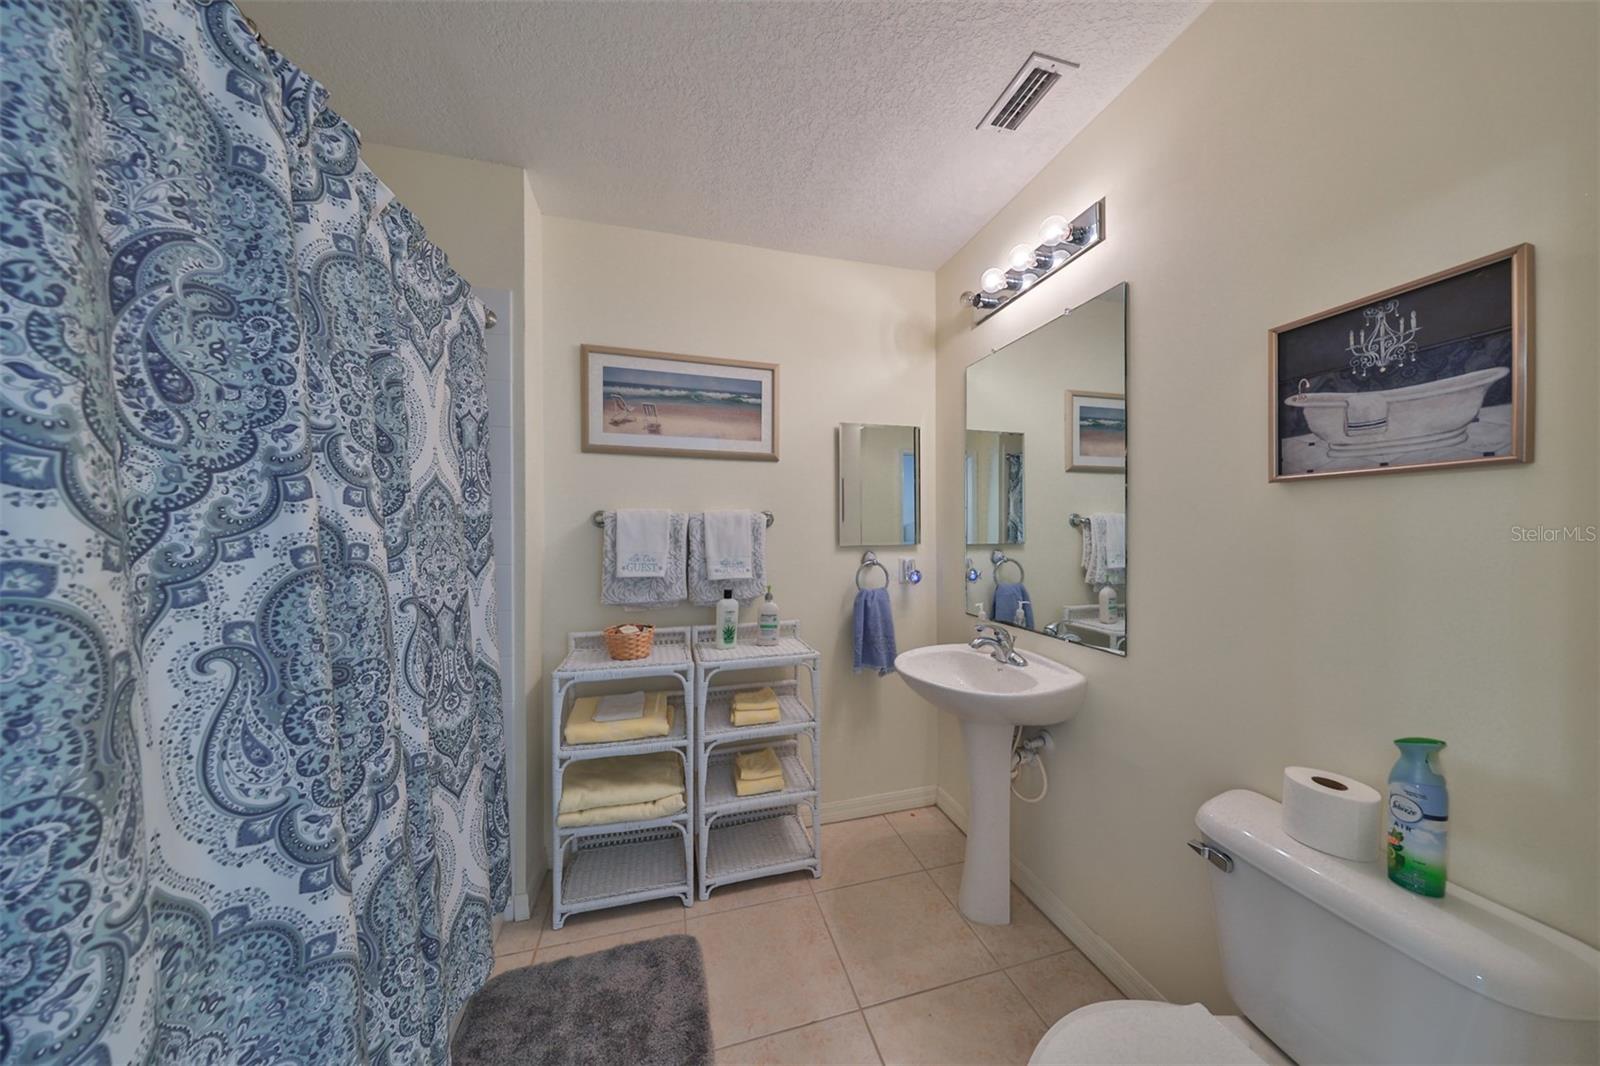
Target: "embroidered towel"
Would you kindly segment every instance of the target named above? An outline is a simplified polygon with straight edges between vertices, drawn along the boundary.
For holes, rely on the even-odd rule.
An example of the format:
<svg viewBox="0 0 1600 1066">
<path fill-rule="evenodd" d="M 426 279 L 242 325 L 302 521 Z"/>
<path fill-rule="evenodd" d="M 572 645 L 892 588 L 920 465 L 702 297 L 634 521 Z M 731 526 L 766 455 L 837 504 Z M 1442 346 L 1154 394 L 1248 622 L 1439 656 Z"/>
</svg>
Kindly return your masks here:
<svg viewBox="0 0 1600 1066">
<path fill-rule="evenodd" d="M 750 524 L 752 547 L 752 573 L 748 579 L 712 579 L 708 573 L 704 514 L 688 515 L 688 570 L 687 585 L 690 602 L 698 606 L 711 606 L 721 599 L 724 587 L 733 589 L 735 599 L 745 603 L 759 598 L 765 593 L 765 517 L 760 511 L 751 513 Z"/>
<path fill-rule="evenodd" d="M 666 576 L 670 561 L 671 539 L 671 511 L 655 509 L 624 509 L 616 511 L 616 536 L 615 571 L 617 576 L 623 578 L 658 578 Z"/>
<path fill-rule="evenodd" d="M 753 532 L 752 513 L 748 511 L 725 511 L 704 512 L 707 577 L 714 580 L 746 580 L 753 575 Z"/>
<path fill-rule="evenodd" d="M 1126 516 L 1122 513 L 1108 513 L 1106 517 L 1106 566 L 1108 570 L 1125 570 L 1127 564 L 1126 553 Z"/>
<path fill-rule="evenodd" d="M 895 672 L 894 660 L 897 655 L 891 605 L 887 589 L 880 587 L 860 589 L 855 599 L 853 614 L 853 670 L 858 673 L 863 669 L 875 669 L 880 676 Z"/>
<path fill-rule="evenodd" d="M 669 551 L 666 573 L 660 577 L 622 577 L 617 573 L 616 512 L 605 512 L 604 521 L 601 578 L 601 600 L 603 604 L 631 609 L 645 609 L 681 604 L 687 597 L 687 539 L 688 515 L 672 512 L 669 523 Z"/>
</svg>

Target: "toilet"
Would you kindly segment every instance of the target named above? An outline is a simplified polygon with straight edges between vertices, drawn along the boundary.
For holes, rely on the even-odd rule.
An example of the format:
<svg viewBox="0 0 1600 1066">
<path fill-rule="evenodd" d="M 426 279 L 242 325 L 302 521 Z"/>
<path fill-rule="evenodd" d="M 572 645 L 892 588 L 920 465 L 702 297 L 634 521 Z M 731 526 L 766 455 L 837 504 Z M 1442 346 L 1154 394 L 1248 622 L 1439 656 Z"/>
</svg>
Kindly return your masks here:
<svg viewBox="0 0 1600 1066">
<path fill-rule="evenodd" d="M 1086 1006 L 1063 1017 L 1043 1037 L 1030 1060 L 1032 1064 L 1150 1063 L 1594 1063 L 1600 1056 L 1600 951 L 1452 884 L 1442 901 L 1413 895 L 1388 882 L 1383 862 L 1352 863 L 1306 847 L 1282 831 L 1280 803 L 1253 792 L 1237 789 L 1215 797 L 1201 807 L 1195 820 L 1204 838 L 1190 845 L 1209 860 L 1224 983 L 1245 1017 L 1215 1017 L 1202 1006 L 1145 1001 L 1114 1001 Z"/>
</svg>

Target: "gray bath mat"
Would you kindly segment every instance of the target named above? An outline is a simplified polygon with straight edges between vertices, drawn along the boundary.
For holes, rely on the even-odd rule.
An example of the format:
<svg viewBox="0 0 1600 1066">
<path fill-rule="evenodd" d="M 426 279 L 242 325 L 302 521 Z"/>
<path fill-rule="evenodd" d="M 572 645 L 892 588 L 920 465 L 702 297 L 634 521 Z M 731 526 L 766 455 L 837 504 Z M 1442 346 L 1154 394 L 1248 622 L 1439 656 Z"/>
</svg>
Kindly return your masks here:
<svg viewBox="0 0 1600 1066">
<path fill-rule="evenodd" d="M 624 1063 L 654 1066 L 699 1066 L 713 1062 L 706 984 L 699 944 L 690 936 L 673 935 L 507 972 L 491 979 L 469 1004 L 451 1048 L 455 1066 L 611 1066 Z"/>
</svg>

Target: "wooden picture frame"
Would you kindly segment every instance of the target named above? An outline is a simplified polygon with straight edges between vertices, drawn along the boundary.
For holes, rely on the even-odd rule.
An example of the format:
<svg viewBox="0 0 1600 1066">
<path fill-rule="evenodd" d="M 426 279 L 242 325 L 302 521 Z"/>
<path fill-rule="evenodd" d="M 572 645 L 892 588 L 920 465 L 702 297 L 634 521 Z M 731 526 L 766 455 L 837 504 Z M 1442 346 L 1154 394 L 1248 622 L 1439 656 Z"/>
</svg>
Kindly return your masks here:
<svg viewBox="0 0 1600 1066">
<path fill-rule="evenodd" d="M 584 344 L 580 348 L 580 373 L 582 396 L 581 443 L 583 452 L 762 461 L 779 460 L 778 365 L 610 346 Z"/>
<path fill-rule="evenodd" d="M 1531 462 L 1533 457 L 1533 314 L 1532 245 L 1524 243 L 1268 330 L 1268 478 L 1270 482 Z"/>
<path fill-rule="evenodd" d="M 1070 472 L 1126 473 L 1127 439 L 1126 394 L 1069 389 L 1065 394 L 1065 471 Z M 1122 413 L 1120 420 L 1100 417 L 1090 429 L 1100 434 L 1100 439 L 1086 451 L 1083 438 L 1085 409 L 1101 408 Z M 1099 403 L 1082 403 L 1082 401 L 1103 401 Z"/>
</svg>

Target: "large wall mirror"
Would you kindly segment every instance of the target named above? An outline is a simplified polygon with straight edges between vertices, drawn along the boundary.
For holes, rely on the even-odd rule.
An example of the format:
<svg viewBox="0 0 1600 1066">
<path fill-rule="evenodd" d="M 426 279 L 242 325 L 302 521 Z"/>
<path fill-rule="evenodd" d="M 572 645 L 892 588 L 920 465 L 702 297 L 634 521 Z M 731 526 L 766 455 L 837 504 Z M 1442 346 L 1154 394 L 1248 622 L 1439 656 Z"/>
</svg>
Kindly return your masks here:
<svg viewBox="0 0 1600 1066">
<path fill-rule="evenodd" d="M 919 429 L 915 426 L 842 423 L 837 432 L 838 472 L 838 545 L 843 546 L 891 546 L 916 545 L 920 540 L 920 470 Z"/>
<path fill-rule="evenodd" d="M 1119 284 L 968 367 L 966 374 L 966 442 L 963 468 L 967 551 L 965 590 L 968 614 L 1121 654 L 1127 651 L 1128 575 L 1126 502 L 1127 466 L 1126 341 L 1127 284 Z"/>
</svg>

